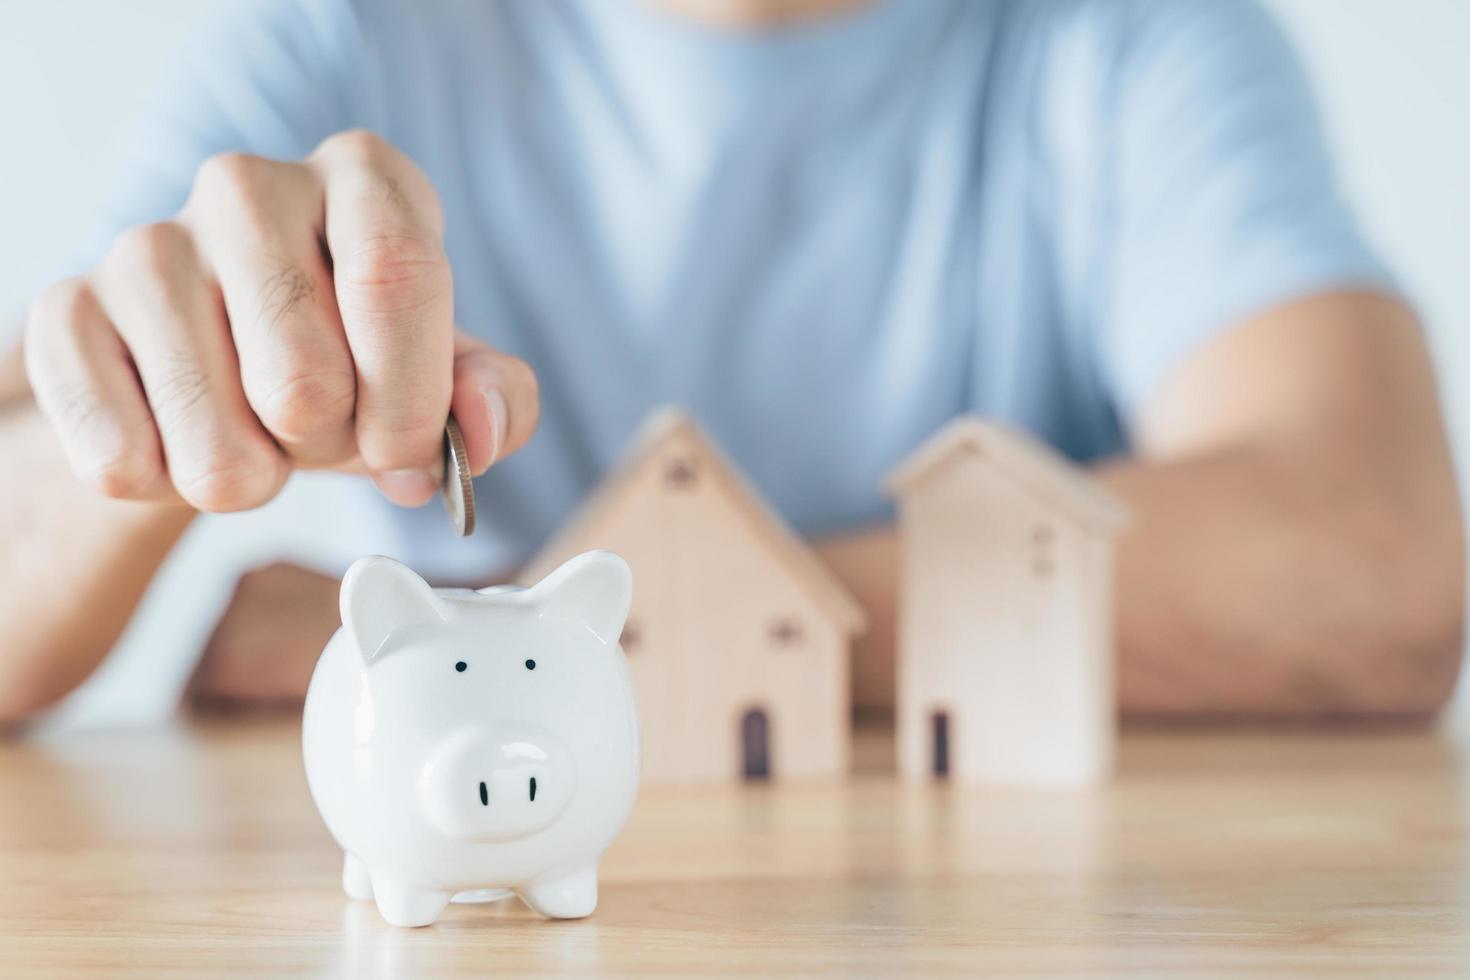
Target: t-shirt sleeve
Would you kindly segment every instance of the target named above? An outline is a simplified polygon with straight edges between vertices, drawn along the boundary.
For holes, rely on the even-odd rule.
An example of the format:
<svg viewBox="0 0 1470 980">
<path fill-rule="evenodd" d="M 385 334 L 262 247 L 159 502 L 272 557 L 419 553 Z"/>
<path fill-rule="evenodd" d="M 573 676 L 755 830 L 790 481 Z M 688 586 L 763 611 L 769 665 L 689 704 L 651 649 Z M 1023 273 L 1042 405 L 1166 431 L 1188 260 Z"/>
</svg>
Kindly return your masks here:
<svg viewBox="0 0 1470 980">
<path fill-rule="evenodd" d="M 119 171 L 102 177 L 94 220 L 79 234 L 68 264 L 74 273 L 94 264 L 123 228 L 173 215 L 185 204 L 200 164 L 214 154 L 236 151 L 280 159 L 300 159 L 333 132 L 370 124 L 355 74 L 362 69 L 363 35 L 356 11 L 347 0 L 256 0 L 233 5 L 213 18 L 188 51 L 182 53 L 129 142 Z"/>
<path fill-rule="evenodd" d="M 1311 293 L 1352 285 L 1393 292 L 1394 282 L 1364 240 L 1340 192 L 1309 87 L 1290 44 L 1268 14 L 1251 0 L 1172 2 L 1134 4 L 1118 39 L 1110 92 L 1112 127 L 1101 154 L 1103 198 L 1095 243 L 1095 295 L 1086 306 L 1100 319 L 1091 330 L 1102 379 L 1124 420 L 1161 380 L 1205 341 L 1271 307 Z"/>
</svg>

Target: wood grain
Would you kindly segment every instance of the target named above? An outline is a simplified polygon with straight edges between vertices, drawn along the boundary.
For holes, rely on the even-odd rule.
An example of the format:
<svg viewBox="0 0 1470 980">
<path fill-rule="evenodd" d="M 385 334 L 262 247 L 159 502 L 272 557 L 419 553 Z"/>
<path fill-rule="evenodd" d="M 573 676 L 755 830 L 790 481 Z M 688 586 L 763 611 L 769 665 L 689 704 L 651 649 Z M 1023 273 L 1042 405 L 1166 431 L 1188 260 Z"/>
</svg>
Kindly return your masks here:
<svg viewBox="0 0 1470 980">
<path fill-rule="evenodd" d="M 453 907 L 434 928 L 401 931 L 383 924 L 370 904 L 348 902 L 339 890 L 340 859 L 307 796 L 293 722 L 219 722 L 158 732 L 0 744 L 0 976 L 578 975 L 1013 975 L 1078 977 L 1311 976 L 1470 976 L 1470 892 L 1463 764 L 1458 747 L 1435 733 L 1129 733 L 1122 739 L 1120 780 L 1094 792 L 1030 792 L 898 784 L 889 773 L 892 740 L 864 729 L 856 754 L 865 773 L 852 780 L 798 786 L 650 786 L 603 865 L 602 906 L 592 919 L 544 922 L 516 904 Z"/>
</svg>

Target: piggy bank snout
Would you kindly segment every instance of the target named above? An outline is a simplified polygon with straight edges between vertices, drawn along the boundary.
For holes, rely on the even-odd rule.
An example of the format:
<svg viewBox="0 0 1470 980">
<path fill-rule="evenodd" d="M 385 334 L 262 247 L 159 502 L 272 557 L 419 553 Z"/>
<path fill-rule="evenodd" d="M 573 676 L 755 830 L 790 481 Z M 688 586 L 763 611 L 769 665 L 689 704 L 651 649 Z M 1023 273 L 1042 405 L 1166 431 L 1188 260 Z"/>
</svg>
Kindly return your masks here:
<svg viewBox="0 0 1470 980">
<path fill-rule="evenodd" d="M 526 836 L 549 825 L 562 813 L 575 792 L 576 772 L 572 756 L 554 736 L 531 728 L 461 731 L 434 751 L 425 765 L 420 784 L 421 801 L 430 823 L 447 836 L 460 839 L 505 840 Z"/>
</svg>

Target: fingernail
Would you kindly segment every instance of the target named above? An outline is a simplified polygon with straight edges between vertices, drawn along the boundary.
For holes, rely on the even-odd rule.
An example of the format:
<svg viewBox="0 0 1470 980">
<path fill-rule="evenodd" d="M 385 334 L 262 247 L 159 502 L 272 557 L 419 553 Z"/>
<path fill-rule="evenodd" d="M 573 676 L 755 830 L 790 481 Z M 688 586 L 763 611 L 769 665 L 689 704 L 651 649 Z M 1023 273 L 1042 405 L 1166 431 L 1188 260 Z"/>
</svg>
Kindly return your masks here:
<svg viewBox="0 0 1470 980">
<path fill-rule="evenodd" d="M 422 505 L 438 491 L 439 485 L 429 473 L 418 469 L 401 469 L 376 472 L 373 476 L 374 483 L 391 501 L 399 505 L 412 507 Z"/>
<path fill-rule="evenodd" d="M 509 413 L 506 399 L 498 388 L 490 387 L 480 390 L 490 424 L 491 442 L 489 457 L 489 464 L 493 464 L 499 457 L 507 439 Z"/>
</svg>

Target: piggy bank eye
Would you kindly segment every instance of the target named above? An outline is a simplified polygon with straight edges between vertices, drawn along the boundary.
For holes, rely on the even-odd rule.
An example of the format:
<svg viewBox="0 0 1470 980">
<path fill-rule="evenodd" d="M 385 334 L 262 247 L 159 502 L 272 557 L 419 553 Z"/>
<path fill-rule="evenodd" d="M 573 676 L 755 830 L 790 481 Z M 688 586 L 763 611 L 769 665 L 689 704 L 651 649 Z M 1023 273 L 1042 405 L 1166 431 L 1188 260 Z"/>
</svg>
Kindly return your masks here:
<svg viewBox="0 0 1470 980">
<path fill-rule="evenodd" d="M 536 663 L 534 659 L 528 659 L 524 662 L 524 666 L 529 670 L 534 670 L 536 666 Z"/>
<path fill-rule="evenodd" d="M 467 668 L 467 663 L 463 661 L 458 661 L 455 665 L 455 670 L 459 672 L 464 672 Z"/>
</svg>

